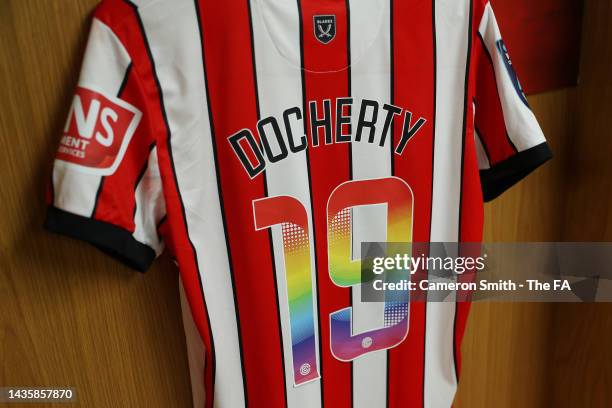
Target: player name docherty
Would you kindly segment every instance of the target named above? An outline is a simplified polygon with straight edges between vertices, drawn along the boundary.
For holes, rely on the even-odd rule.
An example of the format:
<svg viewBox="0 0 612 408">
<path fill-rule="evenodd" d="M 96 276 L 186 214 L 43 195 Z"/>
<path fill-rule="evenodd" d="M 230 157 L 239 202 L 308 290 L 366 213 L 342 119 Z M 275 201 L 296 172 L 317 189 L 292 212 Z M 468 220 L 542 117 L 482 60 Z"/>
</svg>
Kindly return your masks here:
<svg viewBox="0 0 612 408">
<path fill-rule="evenodd" d="M 267 163 L 275 163 L 287 158 L 290 153 L 295 154 L 310 147 L 315 148 L 322 146 L 355 142 L 374 144 L 382 147 L 389 143 L 393 144 L 394 155 L 402 155 L 408 143 L 427 124 L 427 119 L 419 116 L 407 109 L 387 103 L 366 99 L 357 100 L 349 96 L 333 100 L 309 101 L 304 110 L 298 106 L 291 107 L 283 111 L 281 115 L 264 117 L 257 122 L 255 131 L 245 128 L 229 136 L 228 139 L 237 157 L 251 178 L 263 172 Z M 391 134 L 396 122 L 401 123 L 401 133 L 392 140 Z"/>
</svg>

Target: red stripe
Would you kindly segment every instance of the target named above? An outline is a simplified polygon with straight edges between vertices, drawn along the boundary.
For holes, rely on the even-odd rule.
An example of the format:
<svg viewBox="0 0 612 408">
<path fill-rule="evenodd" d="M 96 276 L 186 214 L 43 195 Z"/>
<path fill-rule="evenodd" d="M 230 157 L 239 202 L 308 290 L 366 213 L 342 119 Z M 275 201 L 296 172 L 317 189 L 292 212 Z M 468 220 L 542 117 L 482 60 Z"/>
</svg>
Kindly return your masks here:
<svg viewBox="0 0 612 408">
<path fill-rule="evenodd" d="M 435 66 L 433 22 L 433 5 L 431 0 L 412 2 L 393 0 L 392 7 L 393 81 L 393 104 L 412 111 L 413 118 L 424 117 L 427 121 L 422 130 L 409 142 L 402 156 L 394 155 L 394 175 L 406 180 L 412 189 L 414 196 L 414 209 L 413 242 L 428 242 L 430 234 L 434 135 L 435 105 Z M 389 351 L 389 372 L 388 407 L 421 407 L 423 402 L 424 344 L 425 332 L 426 304 L 420 301 L 411 301 L 409 334 L 404 342 Z M 394 145 L 399 142 L 402 130 L 402 121 L 397 119 L 394 123 Z"/>
<path fill-rule="evenodd" d="M 338 185 L 350 179 L 350 144 L 336 144 L 324 146 L 325 142 L 324 134 L 319 132 L 319 147 L 314 147 L 309 143 L 308 152 L 311 186 L 311 196 L 317 260 L 317 271 L 320 337 L 320 354 L 322 382 L 323 404 L 328 407 L 351 407 L 352 393 L 351 363 L 342 362 L 333 357 L 330 347 L 329 314 L 351 304 L 350 289 L 335 286 L 329 277 L 327 251 L 326 207 L 328 198 Z M 329 1 L 307 1 L 299 2 L 302 28 L 302 43 L 305 89 L 305 116 L 308 137 L 312 142 L 312 132 L 309 124 L 310 110 L 307 102 L 316 101 L 318 116 L 322 116 L 324 99 L 332 100 L 332 123 L 335 123 L 335 98 L 349 96 L 348 82 L 347 13 L 345 0 L 331 0 Z M 315 38 L 313 19 L 315 15 L 336 15 L 336 37 L 327 44 L 323 44 Z"/>
<path fill-rule="evenodd" d="M 248 404 L 252 406 L 284 407 L 286 403 L 284 395 L 285 385 L 283 366 L 283 353 L 279 329 L 273 262 L 268 231 L 255 231 L 252 213 L 252 201 L 266 196 L 264 177 L 260 176 L 251 181 L 232 151 L 228 137 L 241 129 L 248 128 L 256 134 L 257 112 L 256 88 L 252 61 L 251 38 L 248 5 L 246 1 L 234 2 L 231 7 L 222 2 L 214 0 L 199 0 L 200 7 L 211 117 L 214 127 L 213 139 L 216 146 L 216 160 L 233 280 L 241 338 L 244 378 Z"/>
<path fill-rule="evenodd" d="M 153 138 L 148 128 L 146 121 L 141 121 L 126 151 L 124 158 L 114 174 L 103 178 L 100 192 L 97 200 L 96 209 L 93 215 L 95 219 L 111 223 L 133 232 L 135 227 L 134 221 L 135 197 L 135 191 L 138 178 L 148 161 L 150 146 L 153 142 Z M 132 69 L 129 74 L 125 88 L 119 98 L 140 109 L 145 105 L 134 71 Z"/>
<path fill-rule="evenodd" d="M 159 166 L 163 181 L 168 219 L 165 229 L 167 233 L 164 238 L 170 251 L 178 261 L 186 295 L 197 327 L 205 347 L 206 358 L 205 373 L 205 390 L 207 398 L 207 407 L 212 407 L 214 395 L 213 391 L 214 373 L 214 346 L 211 335 L 207 312 L 200 284 L 200 278 L 195 254 L 189 241 L 186 224 L 182 214 L 182 206 L 179 191 L 175 181 L 168 143 L 168 132 L 164 119 L 160 95 L 152 62 L 147 52 L 146 41 L 141 30 L 137 13 L 126 1 L 104 1 L 96 11 L 96 17 L 108 24 L 122 41 L 133 60 L 134 71 L 138 72 L 143 99 L 145 115 L 142 120 L 148 122 L 150 130 L 157 140 Z"/>
</svg>

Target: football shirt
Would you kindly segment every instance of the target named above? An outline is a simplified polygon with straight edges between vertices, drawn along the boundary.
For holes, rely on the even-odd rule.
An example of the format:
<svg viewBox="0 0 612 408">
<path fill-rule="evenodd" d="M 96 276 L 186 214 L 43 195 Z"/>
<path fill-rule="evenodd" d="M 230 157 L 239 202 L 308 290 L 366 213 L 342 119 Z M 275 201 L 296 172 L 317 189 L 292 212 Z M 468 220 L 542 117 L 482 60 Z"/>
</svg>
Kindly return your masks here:
<svg viewBox="0 0 612 408">
<path fill-rule="evenodd" d="M 82 70 L 54 164 L 46 226 L 51 230 L 87 241 L 143 272 L 166 247 L 179 266 L 194 404 L 199 407 L 450 407 L 460 372 L 460 345 L 470 304 L 402 302 L 391 310 L 383 304 L 361 302 L 359 283 L 360 242 L 371 241 L 432 242 L 481 242 L 484 202 L 493 199 L 552 156 L 521 89 L 489 3 L 483 0 L 105 0 L 96 8 Z"/>
</svg>

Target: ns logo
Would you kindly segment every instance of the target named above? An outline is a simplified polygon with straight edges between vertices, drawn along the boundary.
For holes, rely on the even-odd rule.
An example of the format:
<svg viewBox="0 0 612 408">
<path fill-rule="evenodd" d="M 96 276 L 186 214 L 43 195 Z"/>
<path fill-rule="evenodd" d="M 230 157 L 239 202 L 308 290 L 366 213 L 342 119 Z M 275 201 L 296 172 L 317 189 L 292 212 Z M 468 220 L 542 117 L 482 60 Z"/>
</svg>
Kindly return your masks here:
<svg viewBox="0 0 612 408">
<path fill-rule="evenodd" d="M 142 114 L 137 108 L 118 98 L 107 96 L 100 92 L 90 89 L 78 87 L 71 106 L 57 153 L 56 159 L 75 169 L 86 173 L 100 175 L 109 175 L 115 172 L 139 123 Z"/>
</svg>

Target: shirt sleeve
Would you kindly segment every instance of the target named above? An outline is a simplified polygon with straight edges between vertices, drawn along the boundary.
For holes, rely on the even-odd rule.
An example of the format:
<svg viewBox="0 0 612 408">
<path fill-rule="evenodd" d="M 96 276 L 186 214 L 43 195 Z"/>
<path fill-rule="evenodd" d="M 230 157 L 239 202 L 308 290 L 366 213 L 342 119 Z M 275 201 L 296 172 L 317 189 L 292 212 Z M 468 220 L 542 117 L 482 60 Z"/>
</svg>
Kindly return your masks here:
<svg viewBox="0 0 612 408">
<path fill-rule="evenodd" d="M 109 25 L 98 18 L 94 17 L 81 71 L 54 163 L 48 200 L 48 210 L 45 226 L 49 230 L 88 242 L 137 270 L 145 271 L 164 247 L 158 229 L 165 216 L 165 210 L 160 173 L 158 167 L 156 143 L 148 124 L 146 101 L 137 72 L 128 53 L 121 40 Z"/>
<path fill-rule="evenodd" d="M 478 29 L 475 50 L 477 70 L 475 97 L 474 101 L 476 147 L 484 201 L 490 201 L 497 197 L 552 157 L 551 151 L 524 94 L 514 69 L 491 6 L 487 2 Z"/>
</svg>

